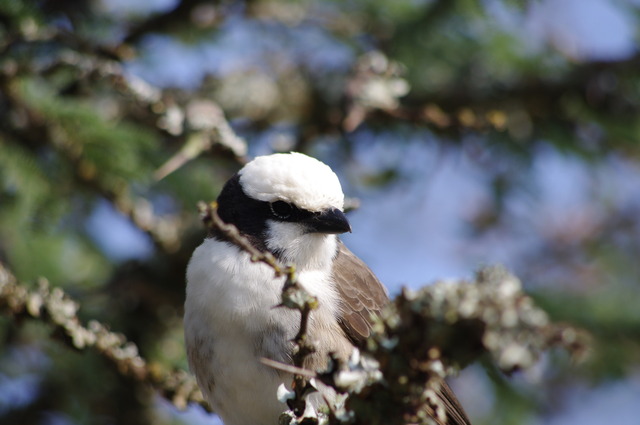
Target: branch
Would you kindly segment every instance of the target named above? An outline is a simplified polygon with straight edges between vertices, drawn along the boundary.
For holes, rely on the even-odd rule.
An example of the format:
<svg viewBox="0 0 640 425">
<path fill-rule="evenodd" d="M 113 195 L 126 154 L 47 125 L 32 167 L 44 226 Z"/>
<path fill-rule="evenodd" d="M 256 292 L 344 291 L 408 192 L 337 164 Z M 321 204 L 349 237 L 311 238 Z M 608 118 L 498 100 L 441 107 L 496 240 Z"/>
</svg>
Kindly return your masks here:
<svg viewBox="0 0 640 425">
<path fill-rule="evenodd" d="M 518 137 L 534 138 L 536 134 L 547 132 L 550 125 L 570 130 L 581 123 L 597 119 L 605 124 L 609 120 L 633 122 L 637 106 L 622 92 L 624 84 L 610 90 L 603 87 L 600 81 L 613 75 L 622 82 L 634 77 L 634 73 L 640 63 L 640 53 L 617 62 L 590 62 L 576 65 L 563 75 L 547 79 L 526 77 L 508 86 L 497 85 L 489 90 L 484 86 L 480 91 L 462 84 L 438 93 L 409 94 L 397 108 L 372 111 L 366 118 L 372 120 L 404 121 L 419 125 L 426 125 L 436 131 L 457 134 L 467 131 L 502 131 L 515 129 L 525 119 L 531 122 L 530 130 Z M 567 107 L 568 101 L 580 103 L 583 113 L 577 114 L 574 108 Z"/>
<path fill-rule="evenodd" d="M 405 290 L 388 305 L 377 319 L 365 348 L 347 364 L 334 363 L 333 368 L 319 376 L 323 382 L 349 395 L 340 417 L 343 423 L 375 425 L 405 424 L 418 422 L 425 411 L 436 412 L 444 407 L 434 392 L 443 378 L 487 354 L 506 375 L 533 366 L 545 350 L 555 347 L 565 348 L 579 361 L 588 354 L 589 337 L 584 331 L 562 324 L 552 323 L 545 312 L 534 304 L 533 300 L 523 293 L 520 281 L 501 267 L 489 267 L 479 271 L 474 281 L 440 281 L 416 291 Z"/>
<path fill-rule="evenodd" d="M 274 255 L 267 251 L 261 251 L 254 247 L 248 239 L 240 234 L 238 230 L 234 225 L 225 223 L 219 216 L 217 212 L 217 203 L 215 202 L 208 204 L 204 202 L 199 202 L 198 207 L 201 219 L 206 228 L 213 231 L 219 231 L 226 240 L 250 255 L 252 262 L 261 262 L 267 265 L 273 269 L 277 278 L 287 273 L 289 278 L 293 279 L 295 272 L 292 268 L 286 268 L 276 259 Z"/>
<path fill-rule="evenodd" d="M 139 354 L 136 344 L 126 339 L 124 335 L 112 332 L 103 324 L 94 320 L 90 321 L 87 326 L 83 325 L 77 316 L 79 305 L 59 288 L 50 288 L 48 281 L 42 277 L 38 282 L 38 289 L 30 290 L 18 282 L 11 272 L 0 262 L 0 308 L 6 314 L 16 319 L 29 318 L 41 321 L 50 325 L 60 334 L 64 336 L 63 340 L 66 345 L 76 350 L 93 349 L 117 369 L 119 374 L 137 383 L 150 385 L 179 409 L 184 409 L 188 403 L 196 403 L 210 410 L 203 398 L 193 378 L 183 370 L 163 371 L 145 361 Z"/>
</svg>

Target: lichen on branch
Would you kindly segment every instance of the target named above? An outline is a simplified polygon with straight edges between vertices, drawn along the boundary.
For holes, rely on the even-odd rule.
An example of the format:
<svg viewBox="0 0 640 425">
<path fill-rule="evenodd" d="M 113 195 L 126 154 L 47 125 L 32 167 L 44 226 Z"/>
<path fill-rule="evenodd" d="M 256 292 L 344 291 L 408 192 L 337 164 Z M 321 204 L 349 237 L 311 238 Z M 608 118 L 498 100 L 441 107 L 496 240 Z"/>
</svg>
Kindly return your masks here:
<svg viewBox="0 0 640 425">
<path fill-rule="evenodd" d="M 428 411 L 435 414 L 442 409 L 441 402 L 435 395 L 442 378 L 454 374 L 461 368 L 486 355 L 506 374 L 535 365 L 543 351 L 555 347 L 566 349 L 579 360 L 588 352 L 588 337 L 585 332 L 563 324 L 555 324 L 523 291 L 519 280 L 500 266 L 480 269 L 473 281 L 440 281 L 415 291 L 405 289 L 386 307 L 375 321 L 371 335 L 357 360 L 345 364 L 333 363 L 333 368 L 319 375 L 322 382 L 348 394 L 341 417 L 342 423 L 371 425 L 378 424 L 433 423 L 423 412 Z M 379 366 L 377 372 L 371 368 L 372 361 Z"/>
<path fill-rule="evenodd" d="M 116 368 L 119 374 L 137 383 L 150 385 L 179 409 L 183 409 L 190 403 L 197 403 L 209 409 L 192 377 L 183 370 L 167 371 L 157 365 L 151 364 L 140 356 L 136 344 L 130 341 L 122 334 L 110 331 L 107 326 L 95 320 L 91 320 L 85 327 L 78 317 L 79 303 L 69 297 L 61 288 L 51 287 L 45 278 L 38 279 L 38 287 L 32 290 L 20 283 L 4 264 L 0 263 L 0 311 L 16 319 L 29 318 L 41 321 L 53 327 L 56 335 L 62 335 L 65 343 L 75 350 L 93 349 Z"/>
</svg>

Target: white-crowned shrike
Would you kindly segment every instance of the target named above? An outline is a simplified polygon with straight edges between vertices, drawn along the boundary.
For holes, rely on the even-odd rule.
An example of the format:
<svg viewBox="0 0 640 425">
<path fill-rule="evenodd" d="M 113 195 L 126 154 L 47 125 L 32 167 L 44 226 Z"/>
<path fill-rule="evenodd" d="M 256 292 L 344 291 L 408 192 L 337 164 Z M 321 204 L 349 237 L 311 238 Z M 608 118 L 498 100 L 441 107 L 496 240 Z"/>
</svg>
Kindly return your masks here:
<svg viewBox="0 0 640 425">
<path fill-rule="evenodd" d="M 310 314 L 307 336 L 315 343 L 316 352 L 307 357 L 305 368 L 316 370 L 325 367 L 330 352 L 346 360 L 354 348 L 363 342 L 370 332 L 371 318 L 388 300 L 385 289 L 367 266 L 341 243 L 336 234 L 352 231 L 343 210 L 344 197 L 338 177 L 328 166 L 317 160 L 299 153 L 262 155 L 248 163 L 226 183 L 217 200 L 219 214 L 223 221 L 233 224 L 259 250 L 271 252 L 284 263 L 295 263 L 299 283 L 319 300 L 319 307 Z M 283 383 L 289 387 L 292 376 L 260 363 L 262 357 L 285 363 L 291 363 L 293 340 L 300 324 L 299 313 L 285 308 L 273 308 L 280 303 L 284 278 L 274 278 L 274 271 L 265 264 L 251 262 L 249 254 L 214 233 L 195 250 L 188 266 L 184 326 L 189 364 L 205 397 L 226 425 L 277 425 L 279 415 L 288 407 L 276 399 L 277 388 Z M 447 408 L 448 424 L 468 424 L 468 419 L 446 383 L 442 387 L 440 396 Z"/>
</svg>

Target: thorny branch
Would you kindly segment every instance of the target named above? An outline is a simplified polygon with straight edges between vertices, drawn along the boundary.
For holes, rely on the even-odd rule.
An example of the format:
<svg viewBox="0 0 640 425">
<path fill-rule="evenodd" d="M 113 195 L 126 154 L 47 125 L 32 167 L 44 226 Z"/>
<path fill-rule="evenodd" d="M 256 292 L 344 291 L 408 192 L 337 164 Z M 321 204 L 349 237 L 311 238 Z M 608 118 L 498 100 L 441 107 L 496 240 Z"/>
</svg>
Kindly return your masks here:
<svg viewBox="0 0 640 425">
<path fill-rule="evenodd" d="M 228 241 L 249 254 L 252 262 L 261 262 L 269 266 L 275 271 L 276 278 L 286 274 L 289 279 L 293 280 L 295 276 L 295 271 L 292 267 L 286 268 L 276 259 L 274 255 L 267 251 L 261 251 L 254 247 L 248 239 L 240 234 L 238 230 L 234 225 L 225 223 L 217 213 L 217 203 L 214 202 L 209 204 L 203 202 L 199 202 L 198 207 L 201 219 L 206 227 L 211 230 L 219 230 Z"/>
<path fill-rule="evenodd" d="M 203 223 L 211 230 L 221 232 L 224 238 L 249 254 L 253 262 L 262 262 L 273 269 L 276 277 L 286 276 L 282 292 L 282 302 L 280 306 L 299 311 L 301 315 L 299 330 L 293 340 L 294 348 L 292 357 L 294 369 L 302 369 L 307 356 L 316 351 L 314 347 L 307 337 L 307 330 L 310 313 L 319 306 L 316 297 L 309 295 L 298 282 L 294 265 L 283 266 L 274 255 L 267 251 L 260 251 L 253 246 L 248 239 L 241 235 L 236 227 L 223 221 L 217 213 L 217 204 L 200 202 L 198 206 Z M 293 380 L 293 396 L 286 399 L 289 407 L 297 417 L 301 417 L 305 414 L 306 406 L 305 396 L 315 390 L 308 380 L 309 373 L 299 373 L 295 372 Z M 265 364 L 282 369 L 271 362 L 267 361 Z"/>
<path fill-rule="evenodd" d="M 70 347 L 78 350 L 92 348 L 115 367 L 120 374 L 136 382 L 147 384 L 156 389 L 161 395 L 169 400 L 179 409 L 183 409 L 190 403 L 196 403 L 209 410 L 193 378 L 186 372 L 182 370 L 167 372 L 146 361 L 139 355 L 137 346 L 123 335 L 109 331 L 105 325 L 95 320 L 90 321 L 87 327 L 83 325 L 77 315 L 79 304 L 73 300 L 59 288 L 51 288 L 46 279 L 39 279 L 37 290 L 30 290 L 18 282 L 11 272 L 0 262 L 0 309 L 15 318 L 27 317 L 42 321 L 54 327 L 57 332 L 64 336 L 64 342 Z"/>
</svg>

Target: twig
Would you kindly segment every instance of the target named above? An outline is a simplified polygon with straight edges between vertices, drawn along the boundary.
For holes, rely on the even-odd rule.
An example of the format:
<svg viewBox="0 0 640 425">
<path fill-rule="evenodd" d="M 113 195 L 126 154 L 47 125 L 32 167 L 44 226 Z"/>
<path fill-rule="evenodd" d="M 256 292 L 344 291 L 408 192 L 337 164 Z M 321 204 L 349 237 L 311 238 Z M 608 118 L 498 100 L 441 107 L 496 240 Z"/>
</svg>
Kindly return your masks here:
<svg viewBox="0 0 640 425">
<path fill-rule="evenodd" d="M 241 234 L 235 226 L 224 222 L 217 213 L 217 203 L 208 203 L 200 202 L 198 206 L 202 220 L 207 228 L 221 232 L 223 237 L 228 241 L 249 254 L 253 262 L 261 262 L 268 265 L 274 270 L 276 277 L 287 276 L 282 291 L 282 303 L 277 307 L 285 307 L 300 311 L 301 315 L 299 329 L 293 340 L 294 348 L 292 357 L 293 367 L 296 371 L 293 375 L 293 389 L 295 396 L 287 401 L 288 406 L 298 418 L 304 414 L 306 405 L 305 396 L 316 389 L 308 381 L 308 373 L 297 373 L 302 370 L 306 357 L 315 352 L 314 346 L 308 341 L 307 332 L 309 318 L 311 311 L 317 308 L 318 303 L 317 298 L 310 295 L 297 281 L 296 269 L 294 265 L 283 266 L 274 255 L 267 251 L 261 251 L 254 247 L 248 239 Z"/>
<path fill-rule="evenodd" d="M 309 378 L 315 378 L 317 375 L 317 373 L 306 369 L 283 363 L 271 359 L 265 358 L 260 358 L 260 362 L 264 364 L 277 370 L 293 374 L 297 374 L 305 376 Z"/>
<path fill-rule="evenodd" d="M 252 262 L 261 262 L 271 267 L 274 271 L 277 278 L 285 274 L 290 275 L 296 272 L 285 267 L 276 259 L 274 255 L 267 251 L 263 252 L 254 247 L 248 239 L 240 234 L 238 230 L 234 225 L 225 223 L 219 216 L 217 212 L 217 203 L 215 202 L 208 204 L 204 202 L 198 202 L 198 208 L 201 219 L 207 228 L 220 231 L 228 241 L 249 254 Z"/>
</svg>

